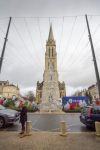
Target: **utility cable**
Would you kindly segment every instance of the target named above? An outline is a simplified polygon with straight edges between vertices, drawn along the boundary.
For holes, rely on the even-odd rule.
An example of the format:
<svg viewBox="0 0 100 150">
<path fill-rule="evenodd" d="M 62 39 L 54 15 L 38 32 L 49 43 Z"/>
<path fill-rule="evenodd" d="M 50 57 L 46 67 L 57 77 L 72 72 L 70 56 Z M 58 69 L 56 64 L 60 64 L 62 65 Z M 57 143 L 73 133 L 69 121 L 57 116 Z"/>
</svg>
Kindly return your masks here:
<svg viewBox="0 0 100 150">
<path fill-rule="evenodd" d="M 31 44 L 32 42 L 33 49 L 35 49 L 36 51 L 34 51 L 36 55 L 36 58 L 39 58 L 37 59 L 39 63 L 38 63 L 42 70 L 42 65 L 41 67 L 42 63 L 39 61 L 41 60 L 36 53 L 37 51 L 35 46 L 35 44 L 33 44 L 33 40 L 29 29 L 28 26 L 26 19 L 24 17 L 24 22 L 29 36 L 30 38 Z"/>
<path fill-rule="evenodd" d="M 17 33 L 23 44 L 27 52 L 27 53 L 32 60 L 33 62 L 32 55 L 34 55 L 29 53 L 30 51 L 27 46 L 22 37 L 16 26 L 14 22 L 12 22 L 13 25 Z M 31 63 L 30 59 L 29 60 Z"/>
<path fill-rule="evenodd" d="M 68 40 L 67 48 L 65 48 L 66 52 L 68 51 L 69 46 L 72 36 L 72 35 L 74 28 L 77 18 L 77 16 L 75 16 L 72 26 L 71 32 Z M 65 57 L 65 53 L 64 53 L 62 59 L 61 63 L 62 61 L 62 67 L 64 62 L 63 59 L 64 55 Z"/>
</svg>

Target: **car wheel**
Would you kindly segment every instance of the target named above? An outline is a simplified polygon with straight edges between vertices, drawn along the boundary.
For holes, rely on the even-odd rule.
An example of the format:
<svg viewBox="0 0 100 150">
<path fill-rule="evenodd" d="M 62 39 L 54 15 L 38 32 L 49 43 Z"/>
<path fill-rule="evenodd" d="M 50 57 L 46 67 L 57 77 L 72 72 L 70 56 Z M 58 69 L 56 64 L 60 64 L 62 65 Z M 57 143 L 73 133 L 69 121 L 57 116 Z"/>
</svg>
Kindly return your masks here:
<svg viewBox="0 0 100 150">
<path fill-rule="evenodd" d="M 4 127 L 5 126 L 5 122 L 3 118 L 1 116 L 0 119 L 0 128 Z"/>
</svg>

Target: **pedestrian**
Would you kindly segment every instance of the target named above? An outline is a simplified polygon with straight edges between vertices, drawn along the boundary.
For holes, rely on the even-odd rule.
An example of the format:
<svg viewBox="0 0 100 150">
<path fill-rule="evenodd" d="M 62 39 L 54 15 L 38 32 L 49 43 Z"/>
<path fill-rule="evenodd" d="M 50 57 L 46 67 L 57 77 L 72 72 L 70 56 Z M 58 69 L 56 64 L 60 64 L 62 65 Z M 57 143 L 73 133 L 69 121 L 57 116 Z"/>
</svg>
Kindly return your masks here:
<svg viewBox="0 0 100 150">
<path fill-rule="evenodd" d="M 20 114 L 20 121 L 22 128 L 22 132 L 21 130 L 20 134 L 24 134 L 25 132 L 25 124 L 27 120 L 27 110 L 26 106 L 23 106 Z"/>
</svg>

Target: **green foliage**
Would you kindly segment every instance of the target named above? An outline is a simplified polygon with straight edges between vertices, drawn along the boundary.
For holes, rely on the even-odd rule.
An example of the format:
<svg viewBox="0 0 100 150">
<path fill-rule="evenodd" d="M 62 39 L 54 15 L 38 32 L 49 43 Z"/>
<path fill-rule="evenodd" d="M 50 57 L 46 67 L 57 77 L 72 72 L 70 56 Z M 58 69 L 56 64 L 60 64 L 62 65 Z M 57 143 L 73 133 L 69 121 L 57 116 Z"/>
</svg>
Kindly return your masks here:
<svg viewBox="0 0 100 150">
<path fill-rule="evenodd" d="M 21 109 L 21 108 L 15 106 L 15 104 L 13 100 L 9 99 L 5 102 L 4 106 L 11 109 L 18 111 L 22 110 Z M 27 107 L 28 112 L 33 112 L 37 111 L 37 108 L 30 105 L 29 104 L 27 100 L 24 105 L 25 106 Z"/>
<path fill-rule="evenodd" d="M 37 111 L 37 108 L 35 108 L 30 105 L 31 106 L 27 106 L 27 111 L 29 112 L 33 112 Z"/>
<path fill-rule="evenodd" d="M 14 101 L 13 101 L 10 99 L 8 99 L 4 105 L 6 107 L 13 108 L 15 105 Z"/>
<path fill-rule="evenodd" d="M 24 106 L 28 107 L 28 102 L 27 100 L 24 104 Z"/>
</svg>

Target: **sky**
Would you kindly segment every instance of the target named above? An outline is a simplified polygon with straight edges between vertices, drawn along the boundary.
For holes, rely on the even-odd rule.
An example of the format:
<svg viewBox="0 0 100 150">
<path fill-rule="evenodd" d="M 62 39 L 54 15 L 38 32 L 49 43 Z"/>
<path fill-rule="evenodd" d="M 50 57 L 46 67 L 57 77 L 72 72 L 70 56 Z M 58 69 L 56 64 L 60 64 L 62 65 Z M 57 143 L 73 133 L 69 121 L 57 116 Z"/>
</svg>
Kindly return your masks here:
<svg viewBox="0 0 100 150">
<path fill-rule="evenodd" d="M 37 80 L 38 81 L 42 82 L 43 80 L 44 65 L 46 46 L 46 41 L 48 38 L 50 23 L 52 23 L 54 37 L 56 42 L 57 60 L 59 79 L 59 81 L 65 81 L 66 87 L 66 91 L 67 95 L 71 95 L 74 92 L 88 87 L 96 83 L 95 73 L 91 49 L 88 37 L 88 33 L 86 25 L 85 14 L 87 14 L 91 31 L 98 67 L 100 73 L 100 15 L 100 1 L 98 0 L 37 0 L 0 0 L 0 54 L 2 51 L 2 49 L 9 19 L 10 16 L 12 16 L 12 19 L 8 39 L 5 52 L 2 69 L 0 76 L 0 80 L 9 80 L 9 82 L 16 85 L 18 84 L 22 94 L 30 90 L 33 90 L 35 94 Z"/>
</svg>

